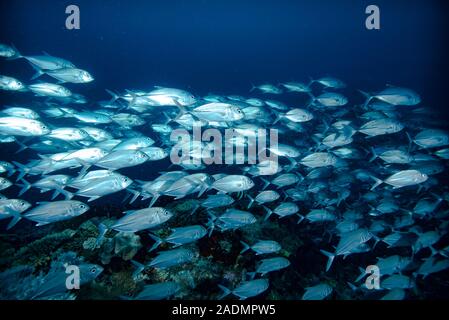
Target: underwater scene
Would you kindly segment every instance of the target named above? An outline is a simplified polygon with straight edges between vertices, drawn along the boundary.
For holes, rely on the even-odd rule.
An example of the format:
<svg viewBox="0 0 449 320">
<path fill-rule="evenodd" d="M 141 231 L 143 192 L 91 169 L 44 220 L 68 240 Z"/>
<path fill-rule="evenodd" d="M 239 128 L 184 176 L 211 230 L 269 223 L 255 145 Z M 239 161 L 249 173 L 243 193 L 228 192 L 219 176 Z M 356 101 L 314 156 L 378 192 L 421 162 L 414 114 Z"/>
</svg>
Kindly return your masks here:
<svg viewBox="0 0 449 320">
<path fill-rule="evenodd" d="M 449 298 L 449 139 L 447 101 L 447 38 L 443 4 L 437 1 L 231 1 L 49 1 L 14 0 L 0 5 L 0 300 L 379 300 L 424 300 Z"/>
</svg>

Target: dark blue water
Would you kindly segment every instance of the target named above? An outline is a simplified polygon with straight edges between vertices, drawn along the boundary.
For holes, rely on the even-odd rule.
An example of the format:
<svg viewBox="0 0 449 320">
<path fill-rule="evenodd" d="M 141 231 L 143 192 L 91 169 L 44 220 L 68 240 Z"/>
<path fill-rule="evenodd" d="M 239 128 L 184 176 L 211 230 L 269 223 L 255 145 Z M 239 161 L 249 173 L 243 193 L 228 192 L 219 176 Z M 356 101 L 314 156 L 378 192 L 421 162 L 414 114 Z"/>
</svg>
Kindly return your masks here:
<svg viewBox="0 0 449 320">
<path fill-rule="evenodd" d="M 37 55 L 43 51 L 69 60 L 95 77 L 95 82 L 83 85 L 66 84 L 72 91 L 85 95 L 92 103 L 82 108 L 96 108 L 95 101 L 110 99 L 105 89 L 122 92 L 126 89 L 151 90 L 154 85 L 185 89 L 200 97 L 209 93 L 248 95 L 252 84 L 292 81 L 307 82 L 311 78 L 329 75 L 342 79 L 349 85 L 343 92 L 356 104 L 364 101 L 357 89 L 373 92 L 383 89 L 387 84 L 412 88 L 420 94 L 429 113 L 439 112 L 442 118 L 449 120 L 449 114 L 446 110 L 448 89 L 447 5 L 442 1 L 359 1 L 349 0 L 327 1 L 300 0 L 296 1 L 196 1 L 119 1 L 115 0 L 101 1 L 86 0 L 68 1 L 44 0 L 40 1 L 16 0 L 0 3 L 0 43 L 12 43 L 25 55 Z M 29 83 L 34 71 L 23 59 L 12 61 L 1 59 L 0 74 L 10 75 Z M 170 162 L 166 160 L 119 171 L 123 174 L 148 180 L 155 178 L 159 171 L 166 170 Z M 27 150 L 15 156 L 17 144 L 2 144 L 3 160 L 25 162 L 38 157 L 35 152 Z M 81 12 L 81 30 L 67 30 L 65 26 L 65 8 L 72 3 L 78 5 Z M 381 14 L 381 30 L 370 30 L 365 29 L 365 8 L 371 4 L 379 5 Z M 32 95 L 0 92 L 0 105 L 30 101 Z M 93 207 L 111 203 L 120 207 L 125 191 L 94 201 Z M 289 95 L 283 101 L 293 106 L 302 106 L 305 101 Z M 43 200 L 38 190 L 34 188 L 27 193 L 27 198 L 36 201 Z M 16 196 L 19 189 L 15 186 L 1 193 L 8 197 Z M 136 128 L 151 136 L 151 130 Z M 33 225 L 28 221 L 21 221 L 23 225 Z M 169 200 L 162 199 L 161 206 Z"/>
<path fill-rule="evenodd" d="M 382 89 L 386 83 L 414 88 L 422 95 L 425 103 L 439 108 L 446 95 L 447 81 L 447 25 L 444 1 L 314 1 L 310 0 L 296 1 L 132 1 L 75 1 L 81 12 L 81 30 L 65 30 L 65 8 L 74 1 L 43 0 L 39 1 L 19 0 L 1 4 L 0 38 L 3 42 L 13 43 L 25 54 L 38 54 L 44 51 L 64 57 L 91 72 L 96 78 L 95 83 L 79 89 L 80 93 L 108 97 L 103 89 L 148 88 L 156 84 L 191 89 L 195 94 L 216 93 L 246 93 L 253 83 L 295 80 L 305 81 L 310 77 L 332 75 L 344 79 L 350 87 L 374 91 Z M 381 14 L 381 30 L 368 31 L 365 27 L 365 7 L 370 4 L 378 4 Z M 2 63 L 0 67 L 4 74 L 22 72 L 24 76 L 32 73 L 28 65 L 20 61 Z"/>
</svg>

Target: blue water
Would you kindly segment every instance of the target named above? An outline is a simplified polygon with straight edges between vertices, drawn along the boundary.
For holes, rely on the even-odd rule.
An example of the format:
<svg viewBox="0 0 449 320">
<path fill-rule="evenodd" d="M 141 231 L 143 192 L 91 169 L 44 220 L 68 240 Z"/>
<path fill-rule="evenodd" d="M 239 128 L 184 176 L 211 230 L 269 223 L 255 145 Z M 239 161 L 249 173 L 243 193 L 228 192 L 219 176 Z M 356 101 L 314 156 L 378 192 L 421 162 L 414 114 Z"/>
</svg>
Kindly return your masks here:
<svg viewBox="0 0 449 320">
<path fill-rule="evenodd" d="M 446 111 L 448 62 L 446 6 L 443 1 L 355 1 L 351 0 L 323 1 L 301 0 L 295 1 L 196 1 L 119 1 L 115 0 L 101 1 L 86 0 L 68 1 L 43 0 L 39 1 L 17 0 L 0 4 L 0 43 L 13 44 L 25 55 L 37 55 L 44 51 L 66 59 L 95 76 L 95 81 L 86 85 L 66 84 L 73 91 L 84 95 L 91 101 L 106 100 L 110 98 L 105 89 L 122 92 L 126 89 L 140 89 L 149 91 L 156 85 L 184 89 L 199 97 L 211 93 L 227 95 L 232 94 L 247 96 L 253 84 L 295 81 L 307 82 L 312 78 L 329 75 L 342 79 L 348 85 L 344 92 L 351 102 L 361 103 L 365 100 L 356 89 L 373 92 L 385 88 L 386 84 L 411 88 L 419 93 L 429 113 L 438 112 L 442 119 L 440 126 L 444 127 L 449 115 Z M 33 74 L 32 67 L 22 59 L 10 61 L 0 59 L 0 74 L 15 76 L 27 83 Z M 167 160 L 147 164 L 119 171 L 123 174 L 148 180 L 155 178 L 171 163 Z M 65 7 L 71 4 L 79 5 L 81 13 L 81 30 L 67 30 L 65 26 Z M 367 30 L 365 26 L 365 8 L 372 3 L 378 5 L 381 13 L 381 30 Z M 2 160 L 25 162 L 36 157 L 35 152 L 27 150 L 15 156 L 16 144 L 3 144 L 1 149 L 5 156 Z M 112 204 L 121 209 L 125 191 L 96 200 L 92 206 Z M 0 105 L 27 102 L 31 95 L 18 96 L 14 93 L 0 92 Z M 308 273 L 323 267 L 324 258 L 318 253 L 309 259 L 321 259 L 319 265 L 300 265 Z M 306 101 L 291 95 L 282 100 L 290 105 L 301 107 Z M 27 194 L 27 199 L 42 200 L 39 190 L 32 189 Z M 18 188 L 13 187 L 1 192 L 9 198 L 17 194 Z M 151 130 L 144 127 L 136 129 L 152 136 Z M 28 221 L 21 221 L 28 227 L 33 224 Z M 299 250 L 304 258 L 309 252 Z M 98 108 L 89 104 L 83 109 Z M 165 204 L 168 200 L 163 198 L 161 203 Z M 294 297 L 300 294 L 290 292 Z"/>
<path fill-rule="evenodd" d="M 386 83 L 418 89 L 428 104 L 437 107 L 445 97 L 447 61 L 445 1 L 314 1 L 310 0 L 296 1 L 160 1 L 75 1 L 81 12 L 81 30 L 65 30 L 65 8 L 74 1 L 54 1 L 50 0 L 32 1 L 20 0 L 1 4 L 2 18 L 0 22 L 1 38 L 3 42 L 15 44 L 25 54 L 36 54 L 45 51 L 57 56 L 63 56 L 90 71 L 96 78 L 95 84 L 80 88 L 80 93 L 108 97 L 103 89 L 148 88 L 156 84 L 191 89 L 195 94 L 218 93 L 246 93 L 253 83 L 295 80 L 305 81 L 310 77 L 332 75 L 344 79 L 350 87 L 374 91 L 382 89 Z M 365 7 L 373 3 L 379 6 L 381 14 L 381 29 L 368 31 L 365 27 Z M 4 63 L 0 64 L 3 72 L 31 74 L 30 67 L 20 61 Z"/>
</svg>

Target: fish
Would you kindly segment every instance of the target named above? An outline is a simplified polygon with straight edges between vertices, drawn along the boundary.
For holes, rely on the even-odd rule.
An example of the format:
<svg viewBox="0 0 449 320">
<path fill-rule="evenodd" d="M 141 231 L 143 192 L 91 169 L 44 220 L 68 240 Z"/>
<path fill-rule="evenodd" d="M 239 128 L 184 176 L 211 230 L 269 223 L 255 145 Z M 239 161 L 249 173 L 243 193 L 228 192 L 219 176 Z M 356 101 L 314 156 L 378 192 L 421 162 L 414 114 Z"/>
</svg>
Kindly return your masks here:
<svg viewBox="0 0 449 320">
<path fill-rule="evenodd" d="M 351 251 L 355 249 L 362 244 L 363 244 L 371 239 L 373 235 L 367 230 L 362 228 L 356 230 L 345 233 L 341 235 L 339 242 L 333 254 L 329 252 L 324 250 L 320 250 L 324 255 L 328 257 L 328 261 L 326 267 L 326 272 L 329 271 L 335 257 L 341 255 L 347 255 L 351 254 Z"/>
<path fill-rule="evenodd" d="M 37 223 L 36 226 L 41 226 L 56 222 L 65 220 L 82 215 L 90 209 L 88 205 L 80 201 L 70 200 L 61 200 L 63 201 L 43 202 L 39 203 L 37 207 L 35 207 L 28 211 L 23 214 L 22 217 Z"/>
<path fill-rule="evenodd" d="M 362 93 L 366 98 L 365 106 L 369 103 L 374 99 L 376 99 L 389 104 L 397 106 L 413 106 L 418 104 L 422 101 L 419 95 L 411 89 L 391 86 L 390 86 L 385 89 L 379 92 L 372 95 L 368 93 L 362 92 Z"/>
<path fill-rule="evenodd" d="M 239 284 L 235 289 L 231 290 L 222 285 L 218 285 L 223 292 L 218 299 L 220 300 L 229 295 L 232 294 L 236 296 L 241 300 L 245 300 L 245 299 L 259 295 L 267 290 L 269 286 L 269 281 L 266 279 L 256 279 L 254 280 L 246 281 Z"/>
<path fill-rule="evenodd" d="M 383 183 L 393 186 L 394 189 L 410 186 L 416 185 L 424 182 L 428 179 L 428 175 L 417 170 L 402 170 L 390 176 L 384 180 L 379 179 L 373 176 L 371 177 L 375 180 L 375 184 L 371 188 L 372 191 L 378 186 Z"/>
<path fill-rule="evenodd" d="M 244 242 L 245 241 L 241 241 L 239 242 L 243 245 L 243 249 L 239 253 L 242 254 L 250 249 L 256 253 L 256 255 L 269 254 L 273 253 L 277 253 L 282 249 L 280 244 L 278 242 L 271 240 L 258 240 L 256 243 L 251 246 Z"/>
<path fill-rule="evenodd" d="M 48 126 L 42 122 L 38 120 L 19 117 L 6 116 L 8 117 L 0 117 L 0 134 L 6 135 L 25 136 L 31 137 L 32 136 L 41 136 L 49 134 L 50 130 Z"/>
<path fill-rule="evenodd" d="M 142 230 L 151 229 L 159 226 L 163 224 L 169 220 L 173 217 L 173 213 L 166 209 L 161 207 L 154 207 L 150 208 L 146 208 L 137 210 L 131 210 L 125 211 L 125 215 L 117 221 L 111 226 L 111 229 L 122 232 L 137 232 Z"/>
<path fill-rule="evenodd" d="M 1 75 L 0 76 L 0 89 L 10 91 L 23 91 L 27 88 L 26 87 L 22 82 L 12 77 Z"/>
<path fill-rule="evenodd" d="M 163 282 L 159 283 L 151 284 L 144 286 L 142 290 L 132 299 L 136 300 L 160 300 L 167 299 L 174 295 L 181 290 L 181 286 L 177 283 L 172 281 Z M 126 299 L 130 299 L 122 295 L 121 298 Z"/>
<path fill-rule="evenodd" d="M 41 82 L 42 83 L 35 83 L 27 86 L 27 88 L 37 96 L 53 97 L 60 98 L 64 98 L 72 96 L 72 92 L 68 89 L 62 86 L 57 84 Z"/>
<path fill-rule="evenodd" d="M 333 288 L 327 284 L 325 283 L 321 283 L 312 287 L 308 287 L 307 286 L 306 291 L 302 297 L 302 300 L 323 300 L 327 297 L 333 292 Z"/>
<path fill-rule="evenodd" d="M 67 68 L 61 68 L 50 70 L 43 70 L 36 66 L 37 72 L 33 77 L 34 80 L 41 75 L 46 74 L 56 79 L 60 83 L 88 83 L 94 80 L 93 76 L 88 72 L 84 70 L 76 68 L 71 67 Z"/>
<path fill-rule="evenodd" d="M 276 257 L 272 258 L 267 258 L 260 261 L 259 264 L 256 269 L 256 273 L 260 273 L 263 276 L 267 274 L 268 273 L 280 270 L 286 268 L 290 265 L 290 261 L 287 259 L 283 257 Z"/>
<path fill-rule="evenodd" d="M 155 242 L 149 251 L 152 251 L 159 247 L 160 244 L 165 243 L 169 243 L 174 245 L 174 248 L 186 244 L 199 240 L 207 234 L 207 230 L 203 226 L 199 225 L 193 225 L 191 226 L 181 227 L 172 229 L 172 233 L 168 236 L 163 239 L 163 240 L 156 236 L 150 234 L 150 236 Z"/>
<path fill-rule="evenodd" d="M 169 268 L 174 266 L 188 263 L 192 261 L 195 255 L 191 250 L 182 248 L 177 248 L 179 249 L 174 249 L 163 251 L 158 252 L 158 256 L 151 260 L 147 267 L 153 267 L 157 269 L 164 269 Z"/>
<path fill-rule="evenodd" d="M 125 176 L 118 174 L 94 180 L 81 188 L 75 193 L 75 195 L 90 198 L 86 201 L 90 202 L 99 199 L 99 198 L 125 189 L 133 183 L 133 180 Z"/>
<path fill-rule="evenodd" d="M 254 187 L 254 183 L 251 179 L 246 176 L 242 175 L 228 175 L 224 177 L 217 180 L 212 183 L 211 188 L 218 190 L 219 192 L 228 193 L 241 192 L 246 191 Z"/>
<path fill-rule="evenodd" d="M 149 158 L 147 154 L 138 150 L 117 150 L 109 153 L 100 159 L 95 163 L 95 167 L 96 166 L 106 169 L 113 170 L 139 165 L 147 161 Z"/>
<path fill-rule="evenodd" d="M 280 197 L 279 193 L 273 190 L 266 190 L 257 194 L 256 198 L 252 198 L 248 193 L 247 196 L 250 201 L 247 207 L 247 209 L 249 209 L 255 201 L 258 205 L 260 205 L 278 200 Z"/>
<path fill-rule="evenodd" d="M 11 46 L 9 46 L 5 44 L 0 44 L 0 56 L 6 58 L 10 58 L 16 55 L 16 50 Z"/>
</svg>

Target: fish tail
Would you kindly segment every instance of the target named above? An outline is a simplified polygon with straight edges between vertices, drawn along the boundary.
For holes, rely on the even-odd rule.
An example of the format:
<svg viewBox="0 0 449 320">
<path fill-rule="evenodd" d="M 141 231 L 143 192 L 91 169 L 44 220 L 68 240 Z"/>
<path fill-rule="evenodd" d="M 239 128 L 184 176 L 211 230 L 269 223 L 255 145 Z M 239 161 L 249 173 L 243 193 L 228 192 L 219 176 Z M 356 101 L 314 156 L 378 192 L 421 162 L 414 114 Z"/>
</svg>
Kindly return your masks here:
<svg viewBox="0 0 449 320">
<path fill-rule="evenodd" d="M 155 204 L 159 197 L 159 194 L 155 193 L 157 194 L 152 194 L 152 199 L 150 203 L 149 207 L 151 207 Z"/>
<path fill-rule="evenodd" d="M 9 230 L 15 226 L 22 218 L 22 216 L 20 214 L 16 213 L 14 214 L 13 215 L 13 216 L 11 220 L 8 224 L 6 228 L 8 230 Z"/>
<path fill-rule="evenodd" d="M 119 95 L 108 89 L 105 89 L 107 93 L 111 95 L 112 98 L 111 99 L 109 102 L 111 104 L 112 104 L 117 100 L 120 98 Z"/>
<path fill-rule="evenodd" d="M 22 195 L 31 188 L 31 184 L 23 178 L 19 179 L 24 183 L 20 184 L 18 183 L 17 185 L 21 187 L 21 189 L 18 195 L 20 197 Z"/>
<path fill-rule="evenodd" d="M 276 117 L 273 123 L 273 125 L 274 125 L 281 120 L 284 116 L 285 115 L 275 110 L 272 110 L 272 111 Z"/>
<path fill-rule="evenodd" d="M 12 161 L 13 164 L 18 168 L 19 174 L 15 181 L 17 181 L 21 179 L 29 172 L 29 168 L 25 165 L 15 161 Z"/>
<path fill-rule="evenodd" d="M 268 219 L 271 215 L 273 212 L 272 210 L 267 207 L 263 205 L 262 207 L 264 208 L 267 213 L 264 218 L 264 221 L 268 220 Z"/>
<path fill-rule="evenodd" d="M 248 194 L 245 195 L 249 198 L 250 201 L 247 207 L 248 210 L 250 207 L 251 207 L 255 200 L 253 199 L 255 198 L 253 198 Z"/>
<path fill-rule="evenodd" d="M 257 88 L 258 87 L 253 84 L 251 84 L 251 87 L 250 92 L 252 92 L 257 89 Z"/>
<path fill-rule="evenodd" d="M 28 147 L 28 146 L 21 142 L 22 141 L 16 140 L 16 143 L 21 147 L 14 153 L 16 154 L 21 152 L 29 148 Z"/>
<path fill-rule="evenodd" d="M 297 214 L 299 218 L 297 222 L 297 224 L 301 223 L 305 218 L 304 216 L 298 213 L 299 214 Z"/>
<path fill-rule="evenodd" d="M 138 275 L 144 271 L 145 267 L 146 266 L 134 260 L 131 260 L 131 262 L 135 268 L 136 269 L 133 274 L 133 276 L 134 280 L 137 276 Z"/>
<path fill-rule="evenodd" d="M 151 252 L 158 248 L 164 241 L 160 238 L 153 234 L 149 233 L 148 234 L 155 242 L 151 248 L 150 248 L 148 252 Z"/>
<path fill-rule="evenodd" d="M 371 153 L 374 155 L 370 158 L 369 162 L 371 162 L 375 160 L 378 156 L 376 153 L 374 148 L 373 147 L 369 148 L 371 149 Z"/>
<path fill-rule="evenodd" d="M 174 101 L 176 105 L 180 111 L 175 118 L 174 121 L 178 120 L 179 118 L 183 116 L 183 115 L 188 113 L 184 106 L 182 106 L 175 98 Z"/>
<path fill-rule="evenodd" d="M 382 180 L 377 178 L 377 177 L 371 175 L 370 177 L 371 177 L 375 182 L 371 188 L 370 189 L 371 191 L 375 189 L 378 186 L 384 182 Z"/>
<path fill-rule="evenodd" d="M 358 282 L 364 278 L 366 274 L 366 272 L 363 268 L 359 267 L 360 274 L 355 281 L 356 282 Z"/>
<path fill-rule="evenodd" d="M 326 273 L 330 269 L 335 257 L 335 255 L 329 252 L 324 250 L 320 250 L 321 253 L 328 257 L 328 259 L 326 267 Z"/>
<path fill-rule="evenodd" d="M 406 137 L 407 135 L 408 143 L 408 152 L 409 154 L 411 150 L 413 145 L 413 140 L 410 135 L 407 131 L 405 131 Z"/>
<path fill-rule="evenodd" d="M 219 284 L 220 285 L 218 285 L 221 290 L 222 290 L 222 294 L 218 297 L 218 300 L 220 300 L 229 295 L 233 292 L 232 291 L 224 286 Z"/>
<path fill-rule="evenodd" d="M 162 112 L 166 119 L 165 123 L 164 121 L 164 125 L 165 125 L 169 124 L 172 120 L 168 115 L 166 112 Z"/>
<path fill-rule="evenodd" d="M 261 179 L 264 183 L 264 187 L 263 185 L 262 190 L 264 190 L 270 185 L 270 181 L 269 181 L 266 179 L 261 177 Z"/>
<path fill-rule="evenodd" d="M 352 291 L 357 291 L 358 287 L 353 284 L 349 282 L 347 282 L 348 286 L 350 287 Z"/>
<path fill-rule="evenodd" d="M 99 235 L 98 236 L 96 239 L 96 242 L 95 247 L 98 248 L 102 243 L 104 239 L 105 234 L 107 233 L 108 229 L 105 224 L 101 223 L 98 226 Z"/>
<path fill-rule="evenodd" d="M 31 77 L 31 80 L 35 80 L 36 79 L 46 73 L 40 68 L 38 66 L 32 65 L 33 69 L 37 72 Z"/>
<path fill-rule="evenodd" d="M 132 203 L 141 195 L 141 192 L 137 191 L 138 190 L 128 189 L 128 190 L 132 195 L 133 193 L 133 196 L 129 203 L 131 204 Z"/>
<path fill-rule="evenodd" d="M 373 97 L 370 93 L 360 90 L 358 90 L 366 99 L 363 105 L 362 106 L 363 109 L 367 109 L 367 107 L 369 103 L 372 99 Z"/>
<path fill-rule="evenodd" d="M 240 252 L 241 255 L 243 253 L 250 249 L 250 246 L 246 243 L 244 241 L 240 241 L 240 242 L 243 246 L 243 248 Z"/>
</svg>

